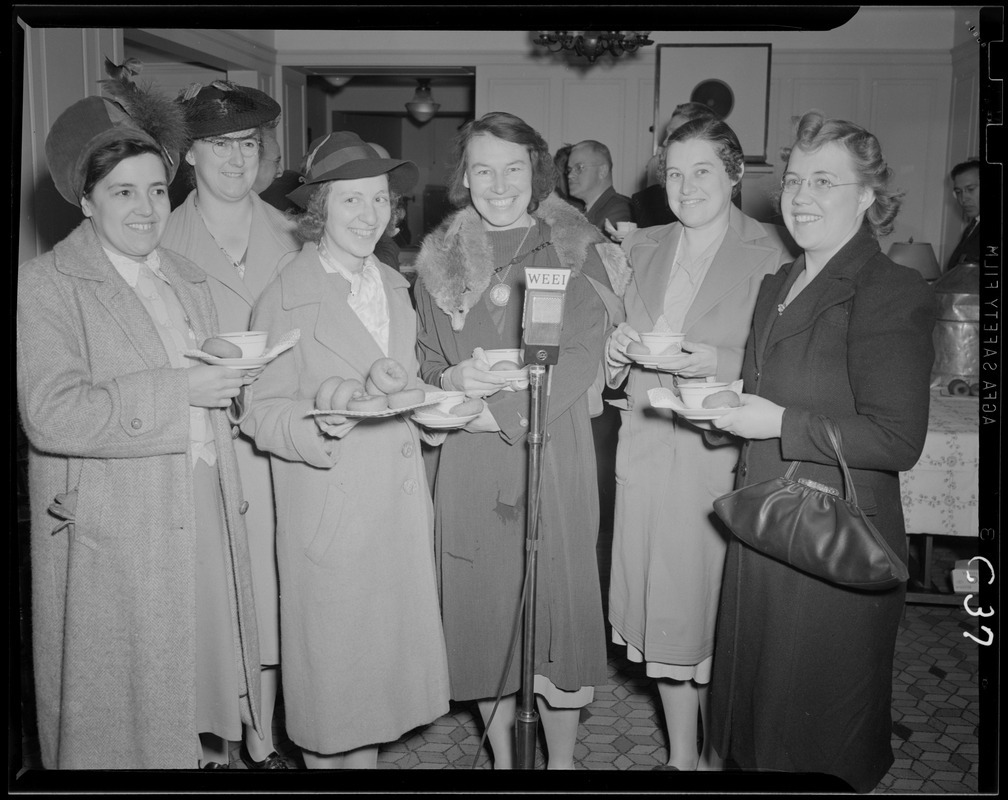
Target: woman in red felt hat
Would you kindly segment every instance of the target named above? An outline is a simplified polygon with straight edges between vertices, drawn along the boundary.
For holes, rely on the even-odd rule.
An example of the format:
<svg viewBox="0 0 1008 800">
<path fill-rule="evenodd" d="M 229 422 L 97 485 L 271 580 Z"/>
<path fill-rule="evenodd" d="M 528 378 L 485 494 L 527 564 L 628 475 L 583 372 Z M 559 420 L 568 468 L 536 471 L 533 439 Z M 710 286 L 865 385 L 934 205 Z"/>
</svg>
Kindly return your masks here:
<svg viewBox="0 0 1008 800">
<path fill-rule="evenodd" d="M 39 737 L 43 764 L 50 769 L 169 769 L 223 766 L 202 750 L 199 735 L 239 736 L 243 722 L 260 732 L 258 642 L 238 468 L 225 409 L 251 377 L 242 371 L 199 363 L 183 356 L 219 329 L 205 274 L 188 260 L 159 246 L 169 212 L 168 189 L 185 137 L 183 118 L 170 100 L 140 91 L 128 80 L 138 64 L 106 65 L 114 80 L 104 82 L 111 100 L 94 96 L 75 103 L 56 120 L 45 143 L 49 168 L 60 195 L 81 209 L 86 219 L 51 251 L 19 267 L 18 281 L 17 369 L 19 410 L 30 442 L 29 471 L 31 512 L 32 632 Z"/>
<path fill-rule="evenodd" d="M 248 331 L 254 302 L 283 265 L 301 248 L 294 234 L 294 222 L 261 200 L 254 190 L 262 151 L 263 130 L 276 125 L 281 107 L 262 91 L 220 80 L 208 85 L 192 84 L 177 100 L 184 111 L 191 140 L 183 158 L 191 168 L 195 187 L 168 220 L 162 243 L 196 263 L 204 271 L 217 312 L 221 332 Z M 275 514 L 268 456 L 256 450 L 246 436 L 234 439 L 241 477 L 250 504 L 245 515 L 253 573 L 262 669 L 262 715 L 265 722 L 263 739 L 246 726 L 239 755 L 249 769 L 286 769 L 294 766 L 274 749 L 272 723 L 278 684 L 279 649 L 279 603 L 275 548 Z M 218 745 L 222 755 L 227 745 L 223 741 Z"/>
<path fill-rule="evenodd" d="M 407 389 L 424 388 L 417 377 L 416 320 L 406 279 L 373 256 L 375 245 L 389 225 L 397 195 L 413 187 L 419 174 L 413 162 L 383 158 L 354 133 L 335 132 L 313 143 L 304 164 L 305 182 L 288 197 L 306 210 L 299 220 L 299 233 L 305 243 L 301 252 L 264 291 L 253 312 L 252 327 L 278 335 L 297 327 L 302 334 L 290 357 L 269 363 L 247 398 L 251 409 L 241 428 L 271 458 L 277 506 L 277 557 L 280 577 L 283 686 L 287 731 L 310 769 L 375 768 L 379 746 L 449 711 L 447 663 L 435 585 L 432 503 L 421 455 L 421 441 L 436 445 L 446 435 L 419 430 L 407 415 L 393 414 L 367 419 L 334 414 L 311 416 L 314 406 L 345 409 L 316 397 L 332 377 L 365 384 L 375 363 L 388 357 L 399 363 Z"/>
</svg>

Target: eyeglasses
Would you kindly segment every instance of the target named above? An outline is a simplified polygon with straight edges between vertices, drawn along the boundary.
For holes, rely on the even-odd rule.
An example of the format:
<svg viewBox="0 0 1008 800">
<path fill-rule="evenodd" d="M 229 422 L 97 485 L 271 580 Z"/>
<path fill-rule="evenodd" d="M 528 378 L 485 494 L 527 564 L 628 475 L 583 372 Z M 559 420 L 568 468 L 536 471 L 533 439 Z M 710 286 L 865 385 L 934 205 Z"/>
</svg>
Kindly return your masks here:
<svg viewBox="0 0 1008 800">
<path fill-rule="evenodd" d="M 232 138 L 209 138 L 201 140 L 210 144 L 215 155 L 222 158 L 230 157 L 237 145 L 243 157 L 248 158 L 259 154 L 261 146 L 261 140 L 253 138 L 240 139 Z"/>
<path fill-rule="evenodd" d="M 568 166 L 566 173 L 569 175 L 573 174 L 578 175 L 582 173 L 586 168 L 600 166 L 600 164 L 583 163 L 579 163 L 574 165 Z"/>
<path fill-rule="evenodd" d="M 850 185 L 859 185 L 858 182 L 840 183 L 834 183 L 828 178 L 824 176 L 818 176 L 810 178 L 799 178 L 795 176 L 784 176 L 781 181 L 781 188 L 783 193 L 788 194 L 793 194 L 799 191 L 802 183 L 807 183 L 811 193 L 818 196 L 826 195 L 832 188 Z"/>
</svg>

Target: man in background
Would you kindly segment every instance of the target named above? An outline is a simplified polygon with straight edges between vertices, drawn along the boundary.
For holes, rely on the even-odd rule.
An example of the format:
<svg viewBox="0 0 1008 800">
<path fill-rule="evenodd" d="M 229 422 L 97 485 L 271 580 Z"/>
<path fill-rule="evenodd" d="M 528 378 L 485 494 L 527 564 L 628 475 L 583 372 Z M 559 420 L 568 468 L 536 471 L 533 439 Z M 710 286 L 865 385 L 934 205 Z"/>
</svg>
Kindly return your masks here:
<svg viewBox="0 0 1008 800">
<path fill-rule="evenodd" d="M 959 242 L 947 262 L 945 271 L 952 269 L 962 261 L 980 262 L 979 207 L 980 161 L 974 159 L 956 165 L 949 173 L 953 183 L 953 192 L 955 199 L 961 210 L 963 218 L 966 224 Z"/>
<path fill-rule="evenodd" d="M 256 180 L 252 187 L 264 202 L 283 212 L 301 210 L 285 196 L 300 186 L 300 173 L 294 170 L 285 170 L 282 166 L 282 152 L 276 136 L 276 126 L 268 127 L 264 126 L 261 130 L 263 148 Z"/>
<path fill-rule="evenodd" d="M 585 215 L 601 232 L 605 233 L 604 223 L 607 219 L 615 227 L 618 222 L 634 222 L 630 199 L 616 192 L 612 182 L 612 159 L 607 146 L 593 140 L 585 140 L 574 146 L 570 153 L 567 171 L 570 194 L 584 202 L 586 208 Z"/>
</svg>

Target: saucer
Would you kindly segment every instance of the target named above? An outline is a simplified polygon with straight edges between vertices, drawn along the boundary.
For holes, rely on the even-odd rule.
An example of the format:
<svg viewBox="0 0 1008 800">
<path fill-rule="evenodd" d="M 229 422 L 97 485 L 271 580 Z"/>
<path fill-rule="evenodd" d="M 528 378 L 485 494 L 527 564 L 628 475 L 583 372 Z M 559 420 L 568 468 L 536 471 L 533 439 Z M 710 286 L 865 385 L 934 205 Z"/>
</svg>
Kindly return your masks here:
<svg viewBox="0 0 1008 800">
<path fill-rule="evenodd" d="M 307 416 L 321 416 L 335 414 L 349 418 L 383 418 L 406 413 L 415 409 L 430 406 L 442 401 L 444 397 L 444 392 L 431 392 L 426 394 L 424 401 L 414 404 L 394 409 L 384 409 L 376 411 L 357 411 L 333 409 L 327 410 L 313 409 Z"/>
<path fill-rule="evenodd" d="M 415 412 L 412 417 L 416 423 L 428 429 L 435 430 L 446 430 L 462 428 L 470 421 L 477 418 L 481 412 L 469 415 L 461 416 L 436 416 Z"/>
<path fill-rule="evenodd" d="M 689 354 L 681 353 L 655 355 L 649 354 L 645 355 L 631 354 L 627 353 L 626 356 L 636 363 L 646 368 L 659 369 L 669 371 L 674 371 L 678 368 L 687 367 Z"/>
</svg>

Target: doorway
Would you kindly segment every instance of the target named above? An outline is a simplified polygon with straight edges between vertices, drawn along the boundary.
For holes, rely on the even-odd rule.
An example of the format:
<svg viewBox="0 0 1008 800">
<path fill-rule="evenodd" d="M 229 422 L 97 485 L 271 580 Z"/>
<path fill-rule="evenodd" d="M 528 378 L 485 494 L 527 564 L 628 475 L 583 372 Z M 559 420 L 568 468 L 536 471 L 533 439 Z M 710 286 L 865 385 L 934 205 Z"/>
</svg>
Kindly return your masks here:
<svg viewBox="0 0 1008 800">
<path fill-rule="evenodd" d="M 354 131 L 365 141 L 381 144 L 393 158 L 407 159 L 416 163 L 419 171 L 419 182 L 405 199 L 406 216 L 397 239 L 408 263 L 424 238 L 452 209 L 447 200 L 451 142 L 463 124 L 474 117 L 475 109 L 475 70 L 470 68 L 409 68 L 302 67 L 308 76 L 306 104 L 309 142 L 326 133 L 338 130 Z M 406 103 L 411 101 L 421 79 L 429 82 L 432 98 L 439 106 L 434 116 L 426 121 L 417 121 L 407 112 Z"/>
</svg>

